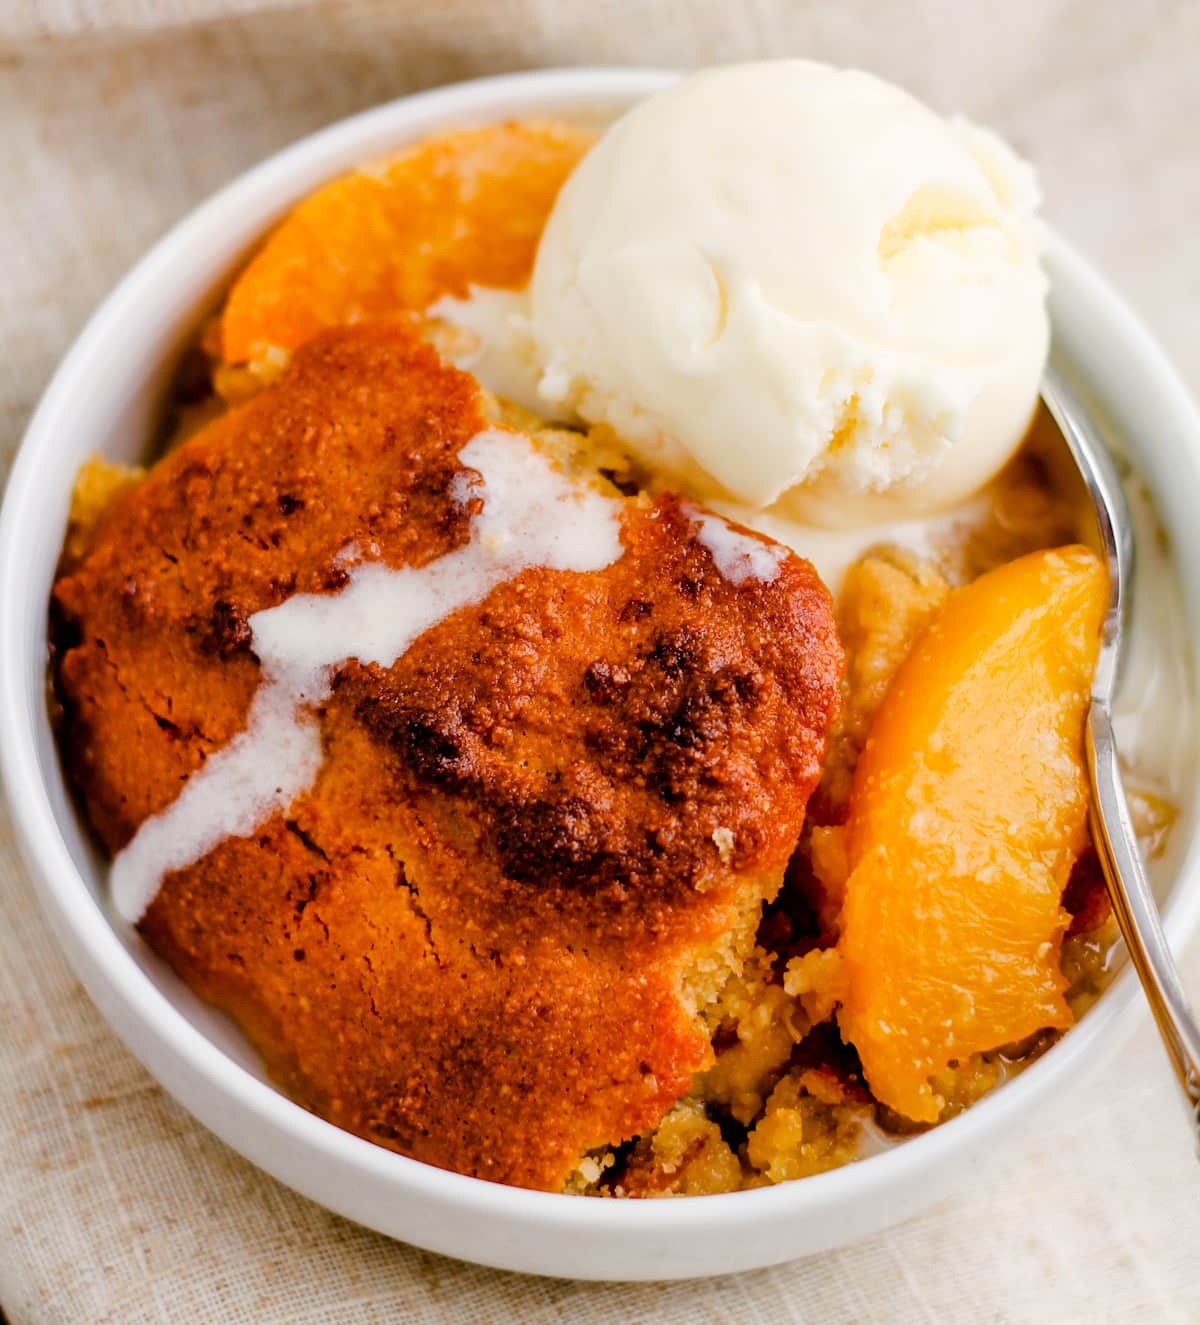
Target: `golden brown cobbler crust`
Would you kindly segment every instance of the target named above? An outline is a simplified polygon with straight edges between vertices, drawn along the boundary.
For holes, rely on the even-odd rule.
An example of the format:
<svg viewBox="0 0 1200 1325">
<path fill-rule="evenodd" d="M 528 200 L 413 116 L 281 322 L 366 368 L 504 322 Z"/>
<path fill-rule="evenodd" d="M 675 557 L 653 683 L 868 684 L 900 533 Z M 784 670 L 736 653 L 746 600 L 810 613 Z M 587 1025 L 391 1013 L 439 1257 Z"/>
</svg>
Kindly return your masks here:
<svg viewBox="0 0 1200 1325">
<path fill-rule="evenodd" d="M 773 582 L 724 580 L 676 499 L 621 500 L 623 558 L 596 574 L 528 570 L 429 631 L 391 668 L 345 664 L 320 715 L 326 761 L 311 791 L 246 839 L 229 839 L 193 866 L 169 875 L 140 925 L 144 937 L 204 996 L 237 1016 L 284 1085 L 311 1107 L 348 1129 L 440 1166 L 519 1185 L 558 1189 L 581 1154 L 652 1129 L 712 1054 L 682 987 L 692 962 L 723 939 L 741 909 L 774 891 L 796 843 L 836 709 L 842 661 L 828 594 L 808 564 L 789 555 Z M 376 325 L 326 333 L 302 349 L 280 383 L 206 428 L 116 503 L 54 591 L 67 760 L 101 840 L 117 851 L 243 723 L 259 678 L 248 618 L 296 593 L 336 592 L 347 576 L 336 555 L 352 542 L 393 566 L 423 564 L 466 542 L 470 515 L 450 497 L 459 449 L 486 424 L 475 384 L 401 327 Z"/>
</svg>

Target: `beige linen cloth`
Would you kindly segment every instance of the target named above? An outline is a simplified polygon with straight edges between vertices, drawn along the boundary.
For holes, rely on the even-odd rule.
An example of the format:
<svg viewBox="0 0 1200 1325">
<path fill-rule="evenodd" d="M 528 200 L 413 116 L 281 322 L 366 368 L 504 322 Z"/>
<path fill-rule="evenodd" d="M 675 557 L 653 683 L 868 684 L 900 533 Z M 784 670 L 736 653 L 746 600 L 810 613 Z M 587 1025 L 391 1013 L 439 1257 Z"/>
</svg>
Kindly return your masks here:
<svg viewBox="0 0 1200 1325">
<path fill-rule="evenodd" d="M 480 74 L 555 63 L 695 63 L 796 53 L 875 69 L 944 109 L 958 108 L 1002 130 L 1041 167 L 1050 217 L 1108 270 L 1167 345 L 1193 389 L 1200 389 L 1200 158 L 1193 135 L 1200 120 L 1200 5 L 1186 0 L 915 0 L 889 4 L 852 0 L 398 0 L 397 4 L 291 3 L 287 0 L 0 0 L 0 475 L 5 471 L 37 395 L 88 312 L 149 242 L 217 185 L 291 139 L 360 107 L 425 86 Z M 767 1271 L 687 1285 L 591 1285 L 531 1279 L 460 1264 L 393 1243 L 329 1214 L 255 1170 L 207 1133 L 157 1087 L 102 1022 L 54 947 L 0 810 L 0 1300 L 13 1325 L 29 1322 L 498 1322 L 617 1321 L 844 1322 L 1200 1321 L 1200 1175 L 1166 1067 L 1146 1018 L 1130 1048 L 1039 1116 L 971 1160 L 961 1193 L 909 1223 L 855 1246 Z M 1200 945 L 1184 964 L 1193 991 L 1200 993 Z"/>
</svg>

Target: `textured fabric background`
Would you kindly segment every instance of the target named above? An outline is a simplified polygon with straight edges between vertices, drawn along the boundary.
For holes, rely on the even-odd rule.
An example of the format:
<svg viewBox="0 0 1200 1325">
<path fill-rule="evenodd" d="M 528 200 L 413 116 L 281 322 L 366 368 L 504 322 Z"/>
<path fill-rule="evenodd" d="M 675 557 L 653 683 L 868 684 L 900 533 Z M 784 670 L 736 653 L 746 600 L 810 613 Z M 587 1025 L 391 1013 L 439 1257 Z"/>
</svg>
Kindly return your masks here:
<svg viewBox="0 0 1200 1325">
<path fill-rule="evenodd" d="M 1113 275 L 1200 390 L 1200 152 L 1200 5 L 1186 0 L 914 0 L 890 4 L 853 0 L 397 0 L 397 4 L 274 0 L 0 0 L 0 476 L 49 373 L 90 310 L 147 244 L 219 183 L 292 138 L 362 106 L 437 82 L 537 65 L 612 62 L 681 64 L 798 53 L 873 68 L 944 109 L 958 108 L 1002 130 L 1041 167 L 1050 217 Z M 30 1322 L 519 1322 L 596 1321 L 879 1322 L 1200 1321 L 1200 1177 L 1163 1061 L 1147 1022 L 1125 1055 L 972 1165 L 969 1188 L 910 1224 L 845 1250 L 769 1271 L 689 1285 L 599 1286 L 533 1280 L 462 1265 L 393 1244 L 326 1213 L 247 1166 L 163 1095 L 102 1023 L 61 959 L 38 912 L 0 808 L 0 1300 L 14 1325 Z M 1200 989 L 1200 946 L 1185 964 L 1193 989 Z"/>
</svg>

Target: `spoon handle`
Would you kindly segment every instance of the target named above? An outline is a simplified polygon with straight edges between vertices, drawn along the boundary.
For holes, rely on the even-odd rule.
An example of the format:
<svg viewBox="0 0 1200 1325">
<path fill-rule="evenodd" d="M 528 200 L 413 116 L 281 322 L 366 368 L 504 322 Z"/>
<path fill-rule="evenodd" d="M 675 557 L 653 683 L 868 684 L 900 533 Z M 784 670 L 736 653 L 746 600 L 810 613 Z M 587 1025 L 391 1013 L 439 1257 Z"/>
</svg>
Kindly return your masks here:
<svg viewBox="0 0 1200 1325">
<path fill-rule="evenodd" d="M 1141 861 L 1125 795 L 1110 714 L 1106 706 L 1092 702 L 1086 729 L 1086 750 L 1093 791 L 1090 814 L 1092 834 L 1117 922 L 1187 1101 L 1197 1145 L 1200 1150 L 1200 1030 L 1181 983 Z"/>
</svg>

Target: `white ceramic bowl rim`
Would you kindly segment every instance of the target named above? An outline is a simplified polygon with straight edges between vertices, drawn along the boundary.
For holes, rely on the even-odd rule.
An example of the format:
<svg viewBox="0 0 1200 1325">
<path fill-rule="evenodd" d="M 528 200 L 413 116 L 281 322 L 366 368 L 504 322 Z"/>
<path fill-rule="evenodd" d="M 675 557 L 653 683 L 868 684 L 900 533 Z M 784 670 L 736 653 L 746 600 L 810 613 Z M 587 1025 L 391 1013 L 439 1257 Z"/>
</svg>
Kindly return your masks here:
<svg viewBox="0 0 1200 1325">
<path fill-rule="evenodd" d="M 869 1202 L 885 1187 L 920 1179 L 931 1163 L 986 1139 L 1020 1097 L 1026 1109 L 1072 1069 L 1079 1070 L 1131 1004 L 1135 989 L 1126 971 L 1077 1027 L 1018 1079 L 944 1125 L 867 1160 L 792 1184 L 699 1199 L 615 1203 L 511 1188 L 447 1172 L 382 1149 L 309 1113 L 229 1059 L 161 994 L 127 951 L 88 889 L 69 853 L 43 781 L 35 735 L 44 702 L 40 661 L 31 669 L 22 626 L 29 604 L 23 552 L 39 517 L 42 467 L 53 462 L 55 437 L 67 426 L 79 400 L 164 272 L 221 244 L 221 218 L 238 212 L 265 214 L 263 201 L 289 179 L 293 198 L 336 169 L 347 145 L 391 124 L 404 107 L 404 140 L 419 135 L 423 124 L 501 115 L 507 105 L 541 103 L 551 110 L 631 101 L 658 89 L 673 73 L 619 69 L 556 70 L 514 75 L 434 90 L 365 112 L 297 143 L 240 177 L 178 224 L 138 263 L 103 303 L 64 360 L 35 413 L 12 471 L 0 523 L 0 764 L 19 841 L 47 912 L 71 948 L 89 950 L 103 976 L 103 990 L 87 979 L 93 997 L 105 1005 L 121 1004 L 163 1046 L 295 1146 L 326 1154 L 350 1173 L 390 1174 L 398 1197 L 432 1198 L 476 1215 L 520 1221 L 527 1227 L 586 1234 L 618 1226 L 636 1236 L 639 1230 L 669 1230 L 682 1236 L 696 1226 L 736 1228 L 745 1215 L 791 1220 L 819 1214 L 831 1198 Z M 1058 240 L 1052 241 L 1052 265 L 1089 287 L 1136 339 L 1157 390 L 1200 438 L 1200 419 L 1173 370 L 1134 316 L 1086 263 Z M 1168 936 L 1179 942 L 1200 920 L 1200 886 L 1176 889 L 1165 911 Z M 1193 852 L 1183 870 L 1194 869 Z"/>
</svg>

